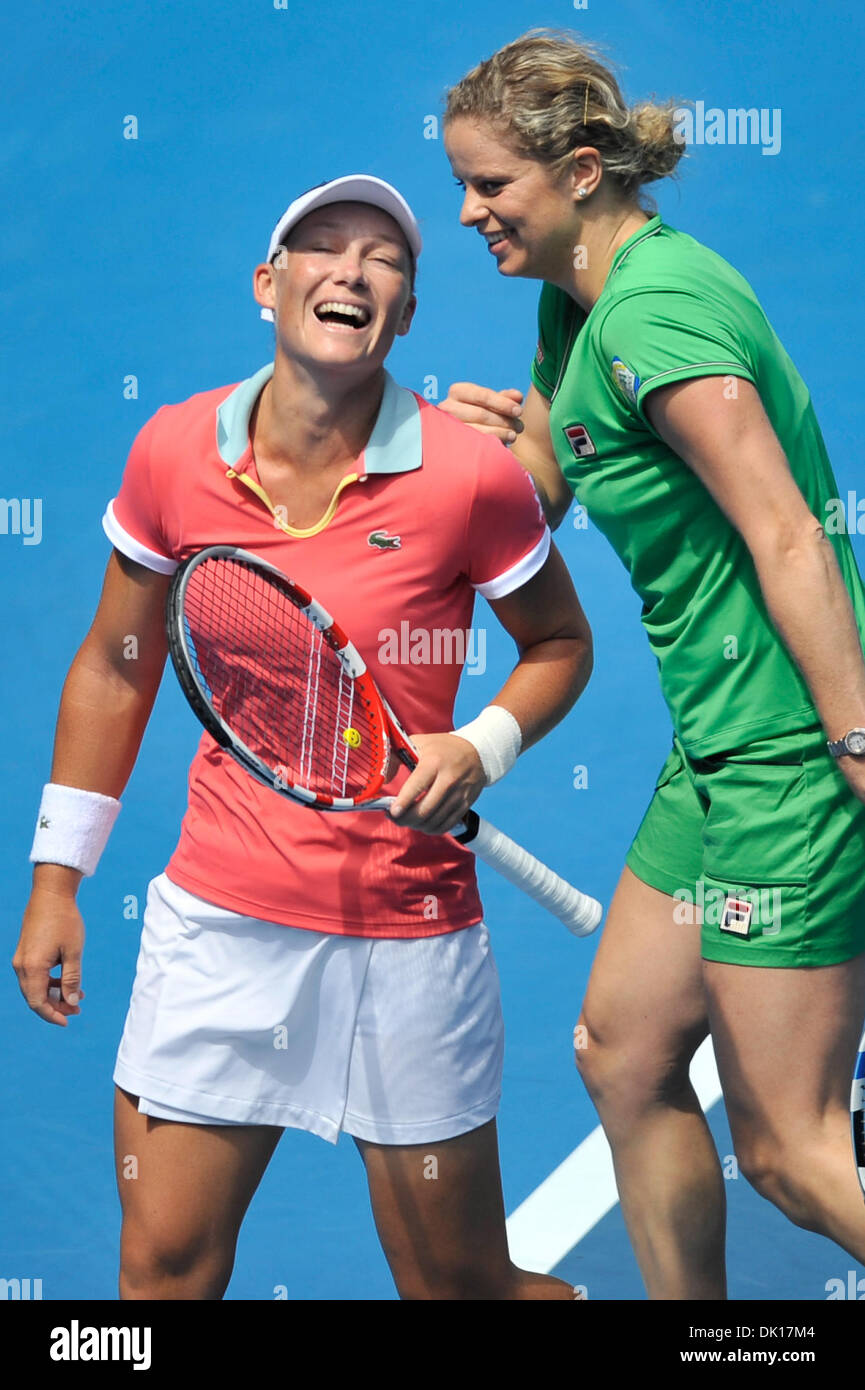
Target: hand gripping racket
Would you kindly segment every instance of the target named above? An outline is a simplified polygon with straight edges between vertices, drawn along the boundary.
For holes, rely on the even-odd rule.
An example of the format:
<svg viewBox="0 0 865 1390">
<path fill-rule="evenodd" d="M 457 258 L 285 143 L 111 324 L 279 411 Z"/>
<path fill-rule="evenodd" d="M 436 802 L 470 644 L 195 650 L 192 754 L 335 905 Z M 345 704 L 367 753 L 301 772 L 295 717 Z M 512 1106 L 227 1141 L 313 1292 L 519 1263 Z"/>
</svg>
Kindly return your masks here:
<svg viewBox="0 0 865 1390">
<path fill-rule="evenodd" d="M 327 612 L 307 592 L 261 558 L 234 546 L 218 545 L 204 549 L 183 562 L 174 575 L 167 599 L 166 620 L 170 655 L 184 694 L 205 729 L 253 778 L 298 802 L 323 812 L 387 808 L 394 798 L 379 793 L 389 777 L 393 755 L 413 770 L 419 756 L 378 689 L 357 650 Z M 559 919 L 577 936 L 590 934 L 603 916 L 600 903 L 581 893 L 471 810 L 453 836 Z"/>
</svg>

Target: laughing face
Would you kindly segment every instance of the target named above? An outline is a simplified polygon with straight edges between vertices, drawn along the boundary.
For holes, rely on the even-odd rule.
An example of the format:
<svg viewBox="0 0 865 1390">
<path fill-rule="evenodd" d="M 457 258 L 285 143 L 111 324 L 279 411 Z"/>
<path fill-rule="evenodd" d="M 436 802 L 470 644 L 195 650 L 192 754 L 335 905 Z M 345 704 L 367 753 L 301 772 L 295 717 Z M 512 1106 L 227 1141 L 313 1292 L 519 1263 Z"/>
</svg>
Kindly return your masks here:
<svg viewBox="0 0 865 1390">
<path fill-rule="evenodd" d="M 258 302 L 274 309 L 278 344 L 286 354 L 312 365 L 350 370 L 353 366 L 376 367 L 383 364 L 395 336 L 407 334 L 416 303 L 411 287 L 412 270 L 410 250 L 397 223 L 386 212 L 364 203 L 346 202 L 327 205 L 308 214 L 290 232 L 272 264 L 257 267 L 255 281 Z"/>
<path fill-rule="evenodd" d="M 571 263 L 581 221 L 574 204 L 576 177 L 570 171 L 556 180 L 547 166 L 515 153 L 492 127 L 459 116 L 447 124 L 443 140 L 457 183 L 465 190 L 460 219 L 463 225 L 475 228 L 484 239 L 501 275 L 541 279 L 558 282 Z"/>
</svg>

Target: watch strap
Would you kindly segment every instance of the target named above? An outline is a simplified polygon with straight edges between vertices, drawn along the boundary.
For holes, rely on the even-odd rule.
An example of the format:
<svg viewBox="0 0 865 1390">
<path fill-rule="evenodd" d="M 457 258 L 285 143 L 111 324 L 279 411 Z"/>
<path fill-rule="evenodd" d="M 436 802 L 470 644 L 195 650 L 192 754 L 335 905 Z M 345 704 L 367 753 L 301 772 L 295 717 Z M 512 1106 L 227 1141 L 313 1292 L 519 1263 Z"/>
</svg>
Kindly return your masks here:
<svg viewBox="0 0 865 1390">
<path fill-rule="evenodd" d="M 865 757 L 865 728 L 858 726 L 848 731 L 846 735 L 839 740 L 827 741 L 827 748 L 831 755 L 836 758 L 847 755 L 855 757 Z M 851 747 L 848 741 L 853 734 L 861 735 L 862 747 L 858 750 Z"/>
</svg>

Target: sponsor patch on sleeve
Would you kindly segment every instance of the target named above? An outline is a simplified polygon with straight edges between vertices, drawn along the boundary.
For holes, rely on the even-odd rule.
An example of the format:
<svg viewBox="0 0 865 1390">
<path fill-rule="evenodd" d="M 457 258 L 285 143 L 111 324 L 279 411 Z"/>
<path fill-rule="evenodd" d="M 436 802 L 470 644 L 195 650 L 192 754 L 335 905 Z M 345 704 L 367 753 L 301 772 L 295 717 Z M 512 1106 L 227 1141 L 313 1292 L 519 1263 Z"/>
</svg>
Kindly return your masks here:
<svg viewBox="0 0 865 1390">
<path fill-rule="evenodd" d="M 634 372 L 618 357 L 613 357 L 611 365 L 613 378 L 620 391 L 631 404 L 636 405 L 641 382 L 639 376 Z"/>
</svg>

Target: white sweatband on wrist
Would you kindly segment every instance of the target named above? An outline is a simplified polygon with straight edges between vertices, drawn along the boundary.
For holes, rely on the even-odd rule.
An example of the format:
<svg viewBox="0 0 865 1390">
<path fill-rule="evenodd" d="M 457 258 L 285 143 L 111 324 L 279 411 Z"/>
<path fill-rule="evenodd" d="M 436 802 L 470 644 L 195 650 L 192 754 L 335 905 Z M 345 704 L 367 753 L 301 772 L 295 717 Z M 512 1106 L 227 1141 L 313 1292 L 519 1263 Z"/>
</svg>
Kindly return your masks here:
<svg viewBox="0 0 865 1390">
<path fill-rule="evenodd" d="M 92 876 L 122 806 L 119 800 L 102 794 L 59 784 L 47 783 L 43 789 L 30 861 L 34 863 L 53 863 L 79 870 L 86 876 Z"/>
<path fill-rule="evenodd" d="M 491 785 L 505 775 L 514 765 L 520 753 L 522 745 L 522 733 L 517 720 L 508 710 L 496 705 L 488 705 L 471 723 L 454 730 L 455 734 L 472 744 L 479 756 L 485 775 L 487 785 Z"/>
</svg>

